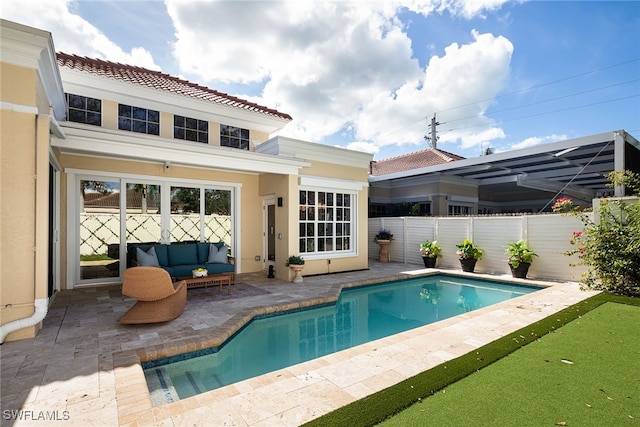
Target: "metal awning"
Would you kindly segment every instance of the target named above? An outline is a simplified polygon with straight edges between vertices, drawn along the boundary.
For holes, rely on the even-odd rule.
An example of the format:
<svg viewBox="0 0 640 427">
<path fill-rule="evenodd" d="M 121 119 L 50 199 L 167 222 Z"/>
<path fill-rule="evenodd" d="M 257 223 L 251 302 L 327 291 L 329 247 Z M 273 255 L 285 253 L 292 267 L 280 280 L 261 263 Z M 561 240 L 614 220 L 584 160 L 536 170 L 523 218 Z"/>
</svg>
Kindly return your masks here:
<svg viewBox="0 0 640 427">
<path fill-rule="evenodd" d="M 406 180 L 429 174 L 457 177 L 475 181 L 480 190 L 509 194 L 523 187 L 548 192 L 565 194 L 589 202 L 607 187 L 608 181 L 605 175 L 611 171 L 624 169 L 640 172 L 640 143 L 625 131 L 621 130 L 521 149 L 488 155 L 483 157 L 460 160 L 444 164 L 379 176 L 370 176 L 369 180 L 374 186 L 376 182 Z"/>
</svg>

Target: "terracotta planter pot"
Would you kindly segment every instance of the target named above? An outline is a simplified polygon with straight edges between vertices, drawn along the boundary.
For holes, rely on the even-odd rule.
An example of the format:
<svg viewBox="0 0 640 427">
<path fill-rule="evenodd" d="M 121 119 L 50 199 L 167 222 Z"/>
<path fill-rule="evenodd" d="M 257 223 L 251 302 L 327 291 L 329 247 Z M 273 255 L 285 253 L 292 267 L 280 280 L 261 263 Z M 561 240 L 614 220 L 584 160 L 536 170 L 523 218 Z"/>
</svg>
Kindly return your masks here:
<svg viewBox="0 0 640 427">
<path fill-rule="evenodd" d="M 423 259 L 424 264 L 425 268 L 435 268 L 437 260 L 437 257 L 422 257 Z"/>
<path fill-rule="evenodd" d="M 461 266 L 462 270 L 465 272 L 474 272 L 475 266 L 478 260 L 474 259 L 459 259 Z"/>
<path fill-rule="evenodd" d="M 526 278 L 531 263 L 528 263 L 520 262 L 517 268 L 514 268 L 510 263 L 509 265 L 511 270 L 512 276 L 512 277 L 517 278 Z"/>
<path fill-rule="evenodd" d="M 389 261 L 389 256 L 388 247 L 391 242 L 390 240 L 379 240 L 376 242 L 379 246 L 379 262 L 386 263 L 390 262 Z"/>
<path fill-rule="evenodd" d="M 303 278 L 301 274 L 302 271 L 304 267 L 303 265 L 290 265 L 289 267 L 294 271 L 295 275 L 292 281 L 294 283 L 298 284 L 303 283 Z"/>
</svg>

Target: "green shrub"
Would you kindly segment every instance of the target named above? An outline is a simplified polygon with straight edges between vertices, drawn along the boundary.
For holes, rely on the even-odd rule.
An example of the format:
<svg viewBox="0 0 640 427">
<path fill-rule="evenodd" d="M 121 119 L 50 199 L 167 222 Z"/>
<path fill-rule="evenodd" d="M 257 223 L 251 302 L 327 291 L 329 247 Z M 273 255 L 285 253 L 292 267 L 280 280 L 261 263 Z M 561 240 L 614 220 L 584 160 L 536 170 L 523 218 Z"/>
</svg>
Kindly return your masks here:
<svg viewBox="0 0 640 427">
<path fill-rule="evenodd" d="M 575 212 L 584 224 L 584 229 L 574 233 L 570 241 L 577 248 L 567 252 L 567 255 L 576 255 L 580 261 L 576 264 L 588 265 L 588 270 L 581 276 L 581 284 L 585 289 L 604 290 L 621 295 L 640 296 L 640 200 L 619 199 L 614 198 L 602 200 L 593 219 L 581 212 Z M 630 194 L 640 194 L 640 175 L 627 171 L 616 171 L 607 175 L 613 185 L 624 185 Z"/>
</svg>

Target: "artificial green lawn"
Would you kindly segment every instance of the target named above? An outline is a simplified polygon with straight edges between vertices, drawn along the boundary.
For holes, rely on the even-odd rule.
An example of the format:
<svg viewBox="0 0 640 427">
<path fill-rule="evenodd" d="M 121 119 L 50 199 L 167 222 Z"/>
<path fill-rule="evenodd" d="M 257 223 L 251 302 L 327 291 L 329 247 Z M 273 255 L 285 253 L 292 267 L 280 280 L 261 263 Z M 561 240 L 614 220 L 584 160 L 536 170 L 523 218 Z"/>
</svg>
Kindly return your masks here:
<svg viewBox="0 0 640 427">
<path fill-rule="evenodd" d="M 522 426 L 559 425 L 578 426 L 640 425 L 640 314 L 640 299 L 600 294 L 489 344 L 469 354 L 460 357 L 310 422 L 309 425 L 372 425 L 412 404 L 409 408 L 384 422 L 384 426 L 425 425 L 442 426 L 515 425 Z"/>
</svg>

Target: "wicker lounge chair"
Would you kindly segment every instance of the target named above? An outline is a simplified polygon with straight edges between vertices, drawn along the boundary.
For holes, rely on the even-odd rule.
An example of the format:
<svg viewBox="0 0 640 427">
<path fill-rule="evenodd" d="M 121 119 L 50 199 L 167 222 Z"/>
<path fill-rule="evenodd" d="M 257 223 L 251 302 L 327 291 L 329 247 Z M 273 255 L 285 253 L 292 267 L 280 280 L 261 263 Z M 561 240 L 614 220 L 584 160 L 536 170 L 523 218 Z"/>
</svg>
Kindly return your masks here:
<svg viewBox="0 0 640 427">
<path fill-rule="evenodd" d="M 139 300 L 122 316 L 118 319 L 118 323 L 125 324 L 136 324 L 166 322 L 175 319 L 181 315 L 186 305 L 187 290 L 186 281 L 172 283 L 171 278 L 167 272 L 161 268 L 153 267 L 133 267 L 125 270 L 122 290 L 122 294 Z"/>
</svg>

